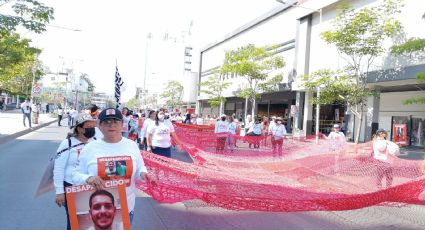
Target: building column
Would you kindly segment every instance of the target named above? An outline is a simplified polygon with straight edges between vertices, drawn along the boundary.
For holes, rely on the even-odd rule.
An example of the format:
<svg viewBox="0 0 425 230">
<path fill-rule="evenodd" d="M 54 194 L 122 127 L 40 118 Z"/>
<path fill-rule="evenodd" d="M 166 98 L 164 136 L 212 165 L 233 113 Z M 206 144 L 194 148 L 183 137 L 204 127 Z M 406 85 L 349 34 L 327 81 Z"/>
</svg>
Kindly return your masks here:
<svg viewBox="0 0 425 230">
<path fill-rule="evenodd" d="M 311 102 L 312 100 L 313 93 L 311 92 L 305 92 L 304 97 L 304 102 L 303 121 L 303 128 L 306 134 L 312 134 L 312 126 L 313 122 L 312 118 L 313 112 L 313 106 Z"/>
<path fill-rule="evenodd" d="M 303 126 L 303 108 L 300 106 L 303 106 L 305 98 L 305 93 L 303 92 L 297 91 L 296 94 L 296 98 L 295 105 L 298 111 L 297 112 L 294 117 L 294 129 L 302 129 L 306 126 Z"/>
<path fill-rule="evenodd" d="M 379 124 L 379 107 L 380 103 L 379 92 L 377 95 L 373 96 L 369 96 L 367 100 L 367 108 L 364 119 L 364 124 L 362 124 L 362 129 L 361 136 L 360 140 L 364 141 L 368 141 L 372 139 L 372 135 L 375 133 L 378 128 Z"/>
</svg>

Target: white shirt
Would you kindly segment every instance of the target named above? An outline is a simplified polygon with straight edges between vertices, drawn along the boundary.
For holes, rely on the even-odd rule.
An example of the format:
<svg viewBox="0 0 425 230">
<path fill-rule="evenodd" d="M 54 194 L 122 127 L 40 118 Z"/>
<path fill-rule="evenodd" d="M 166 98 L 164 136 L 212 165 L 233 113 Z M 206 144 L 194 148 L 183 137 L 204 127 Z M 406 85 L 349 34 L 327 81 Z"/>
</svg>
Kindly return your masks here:
<svg viewBox="0 0 425 230">
<path fill-rule="evenodd" d="M 270 133 L 272 129 L 276 124 L 276 122 L 272 120 L 270 123 L 269 128 L 268 132 L 269 131 Z"/>
<path fill-rule="evenodd" d="M 232 122 L 228 124 L 228 132 L 231 134 L 236 135 L 236 131 L 238 126 L 236 122 Z"/>
<path fill-rule="evenodd" d="M 30 113 L 31 111 L 31 103 L 29 102 L 24 102 L 21 104 L 21 108 L 22 108 L 24 113 Z"/>
<path fill-rule="evenodd" d="M 258 135 L 261 134 L 262 134 L 262 127 L 261 123 L 256 124 L 255 122 L 249 129 L 248 132 L 253 132 L 253 133 Z"/>
<path fill-rule="evenodd" d="M 204 123 L 203 119 L 201 117 L 197 117 L 199 118 L 196 118 L 196 124 L 199 125 L 203 125 Z"/>
<path fill-rule="evenodd" d="M 32 108 L 32 112 L 36 113 L 39 112 L 38 106 L 34 104 L 30 107 Z"/>
<path fill-rule="evenodd" d="M 159 121 L 158 127 L 155 123 L 152 123 L 147 129 L 147 134 L 151 135 L 151 145 L 155 147 L 167 148 L 171 147 L 171 132 L 175 132 L 173 125 L 170 125 L 164 122 Z"/>
<path fill-rule="evenodd" d="M 131 157 L 133 171 L 131 173 L 131 182 L 130 186 L 126 187 L 127 200 L 129 212 L 134 210 L 135 202 L 135 179 L 136 177 L 140 179 L 140 172 L 147 172 L 143 159 L 141 156 L 139 148 L 135 142 L 126 138 L 121 138 L 121 141 L 117 143 L 108 143 L 102 140 L 96 140 L 89 143 L 84 147 L 80 154 L 77 165 L 72 174 L 72 178 L 73 184 L 77 185 L 86 184 L 86 180 L 91 176 L 98 176 L 98 158 L 107 157 L 112 157 L 127 156 Z"/>
<path fill-rule="evenodd" d="M 143 123 L 142 128 L 140 131 L 139 135 L 142 139 L 146 137 L 146 133 L 148 126 L 151 126 L 149 125 L 156 122 L 150 118 L 146 118 L 148 119 L 145 119 Z"/>
<path fill-rule="evenodd" d="M 227 133 L 228 131 L 228 127 L 229 123 L 226 121 L 225 121 L 220 120 L 216 122 L 215 127 L 215 131 L 213 132 L 218 133 Z"/>
<path fill-rule="evenodd" d="M 271 127 L 270 132 L 274 138 L 278 139 L 282 139 L 287 132 L 286 133 L 286 129 L 284 125 L 282 124 L 276 124 Z"/>
<path fill-rule="evenodd" d="M 56 194 L 61 194 L 65 193 L 64 188 L 63 182 L 65 181 L 72 184 L 72 173 L 76 164 L 81 151 L 84 146 L 84 144 L 72 148 L 68 151 L 63 151 L 60 155 L 56 155 L 56 158 L 54 164 L 53 177 Z M 56 152 L 58 153 L 64 150 L 69 148 L 69 143 L 67 138 L 61 142 Z M 71 147 L 81 143 L 83 143 L 74 137 L 70 137 L 71 143 Z M 92 137 L 88 142 L 93 141 Z"/>
<path fill-rule="evenodd" d="M 388 159 L 388 154 L 392 154 L 393 155 L 397 154 L 399 150 L 397 145 L 393 142 L 384 139 L 382 140 L 375 140 L 373 143 L 373 148 L 374 152 L 373 157 L 378 160 L 385 161 L 389 160 Z"/>
<path fill-rule="evenodd" d="M 62 109 L 58 109 L 57 111 L 58 115 L 63 115 L 63 113 L 64 113 Z"/>
<path fill-rule="evenodd" d="M 129 124 L 131 117 L 129 116 L 123 116 L 123 121 L 122 132 L 129 132 Z"/>
<path fill-rule="evenodd" d="M 340 132 L 336 133 L 338 132 L 331 131 L 327 138 L 328 139 L 340 139 L 345 138 L 345 137 L 344 133 Z"/>
</svg>

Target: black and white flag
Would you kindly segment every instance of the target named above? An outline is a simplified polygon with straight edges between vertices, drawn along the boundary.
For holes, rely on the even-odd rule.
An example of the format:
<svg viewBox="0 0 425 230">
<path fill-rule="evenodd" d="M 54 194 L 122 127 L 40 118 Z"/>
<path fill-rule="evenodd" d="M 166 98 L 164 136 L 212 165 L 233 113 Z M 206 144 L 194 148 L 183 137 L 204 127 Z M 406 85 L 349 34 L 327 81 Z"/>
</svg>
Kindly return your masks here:
<svg viewBox="0 0 425 230">
<path fill-rule="evenodd" d="M 118 68 L 116 65 L 115 80 L 115 91 L 116 107 L 117 109 L 121 109 L 121 88 L 124 82 L 122 80 L 119 73 Z"/>
</svg>

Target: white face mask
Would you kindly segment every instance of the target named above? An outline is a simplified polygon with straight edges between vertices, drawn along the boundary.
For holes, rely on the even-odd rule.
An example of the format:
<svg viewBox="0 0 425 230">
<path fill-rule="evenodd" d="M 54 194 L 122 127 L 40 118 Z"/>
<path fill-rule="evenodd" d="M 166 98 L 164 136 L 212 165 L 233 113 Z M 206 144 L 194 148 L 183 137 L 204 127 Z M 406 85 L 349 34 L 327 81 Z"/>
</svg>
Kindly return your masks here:
<svg viewBox="0 0 425 230">
<path fill-rule="evenodd" d="M 277 121 L 277 124 L 282 124 L 282 121 Z"/>
<path fill-rule="evenodd" d="M 163 121 L 165 116 L 163 114 L 159 114 L 158 117 L 159 120 Z"/>
</svg>

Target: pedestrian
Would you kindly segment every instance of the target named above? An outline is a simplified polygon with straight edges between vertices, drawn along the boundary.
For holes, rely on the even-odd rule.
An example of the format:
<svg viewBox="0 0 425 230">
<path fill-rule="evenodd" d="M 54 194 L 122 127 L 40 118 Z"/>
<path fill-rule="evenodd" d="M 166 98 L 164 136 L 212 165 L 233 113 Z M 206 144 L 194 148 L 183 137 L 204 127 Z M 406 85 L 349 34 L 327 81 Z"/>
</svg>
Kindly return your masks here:
<svg viewBox="0 0 425 230">
<path fill-rule="evenodd" d="M 223 153 L 225 146 L 229 130 L 229 124 L 226 120 L 226 116 L 227 115 L 223 114 L 220 116 L 220 120 L 216 122 L 214 132 L 216 136 L 216 152 L 219 153 Z"/>
<path fill-rule="evenodd" d="M 137 141 L 138 127 L 138 118 L 139 120 L 138 114 L 133 114 L 130 119 L 129 124 L 129 131 L 128 138 L 132 140 L 133 141 Z"/>
<path fill-rule="evenodd" d="M 21 110 L 23 114 L 23 122 L 25 128 L 26 126 L 26 124 L 25 121 L 27 117 L 30 129 L 32 129 L 31 120 L 31 116 L 32 106 L 29 100 L 30 99 L 25 99 L 25 103 L 24 101 L 21 105 Z"/>
<path fill-rule="evenodd" d="M 61 126 L 61 121 L 63 117 L 64 112 L 61 106 L 59 106 L 57 111 L 58 117 L 58 126 Z"/>
<path fill-rule="evenodd" d="M 122 136 L 128 138 L 129 136 L 129 123 L 131 119 L 131 115 L 129 109 L 126 107 L 125 106 L 122 110 L 123 119 Z"/>
<path fill-rule="evenodd" d="M 32 119 L 33 124 L 38 124 L 39 114 L 39 108 L 38 104 L 32 104 L 31 108 L 32 114 Z"/>
<path fill-rule="evenodd" d="M 131 223 L 134 215 L 135 199 L 135 181 L 136 177 L 143 180 L 147 177 L 147 170 L 139 149 L 136 143 L 126 138 L 122 137 L 122 128 L 123 118 L 122 114 L 118 109 L 112 108 L 106 108 L 99 115 L 99 127 L 104 136 L 103 139 L 93 141 L 87 144 L 83 149 L 80 154 L 76 168 L 73 173 L 72 180 L 75 184 L 90 184 L 98 190 L 104 188 L 105 181 L 113 179 L 121 179 L 126 181 L 126 195 L 129 212 L 130 222 Z M 132 165 L 132 168 L 128 167 L 125 176 L 116 175 L 113 177 L 106 176 L 105 163 L 109 161 L 117 162 L 126 160 L 126 165 Z"/>
<path fill-rule="evenodd" d="M 340 125 L 338 124 L 334 124 L 332 130 L 327 137 L 327 139 L 338 140 L 345 139 L 345 137 L 344 133 L 340 131 Z"/>
<path fill-rule="evenodd" d="M 46 113 L 47 113 L 51 112 L 49 110 L 49 104 L 47 102 L 46 107 Z"/>
<path fill-rule="evenodd" d="M 55 203 L 60 207 L 65 206 L 67 218 L 67 229 L 71 229 L 70 224 L 69 215 L 67 207 L 67 201 L 65 195 L 65 187 L 72 186 L 72 172 L 80 154 L 80 153 L 84 146 L 86 144 L 93 140 L 93 137 L 95 132 L 94 128 L 96 124 L 95 120 L 89 115 L 82 115 L 77 118 L 76 124 L 73 128 L 71 133 L 69 133 L 66 139 L 62 141 L 57 150 L 56 158 L 54 164 L 53 177 L 56 194 Z"/>
<path fill-rule="evenodd" d="M 228 119 L 228 130 L 227 143 L 227 147 L 232 153 L 234 150 L 234 148 L 236 144 L 236 138 L 235 136 L 237 135 L 238 125 L 235 118 L 233 116 L 229 116 Z"/>
<path fill-rule="evenodd" d="M 143 123 L 142 129 L 140 130 L 139 135 L 142 141 L 141 143 L 144 150 L 147 151 L 147 147 L 146 132 L 148 127 L 155 122 L 156 116 L 156 111 L 154 110 L 150 110 L 148 114 L 148 118 L 145 119 Z"/>
<path fill-rule="evenodd" d="M 272 145 L 273 153 L 274 154 L 282 155 L 282 149 L 284 136 L 285 136 L 287 132 L 285 126 L 281 123 L 283 122 L 281 117 L 277 117 L 276 119 L 275 117 L 275 124 L 271 127 L 270 128 L 270 132 Z"/>
<path fill-rule="evenodd" d="M 269 131 L 269 127 L 270 123 L 269 122 L 269 118 L 266 116 L 263 117 L 262 126 L 262 130 L 263 128 L 262 132 L 264 136 L 264 138 L 262 142 L 263 144 L 263 146 L 267 146 L 267 140 Z"/>
<path fill-rule="evenodd" d="M 153 153 L 166 157 L 171 158 L 171 148 L 172 142 L 171 144 L 172 137 L 176 143 L 180 143 L 180 142 L 175 132 L 174 126 L 170 123 L 165 122 L 165 115 L 163 111 L 157 113 L 154 123 L 151 123 L 148 127 L 146 133 L 147 147 L 147 151 L 151 151 Z"/>
<path fill-rule="evenodd" d="M 253 141 L 254 148 L 259 148 L 260 146 L 260 137 L 262 134 L 263 128 L 261 123 L 260 118 L 256 118 L 254 122 L 250 127 L 248 131 L 247 136 L 254 136 Z M 252 143 L 249 143 L 249 147 L 251 148 Z"/>
<path fill-rule="evenodd" d="M 199 125 L 203 125 L 204 123 L 204 121 L 202 117 L 202 114 L 198 114 L 200 115 L 197 115 L 196 120 L 196 124 Z"/>
<path fill-rule="evenodd" d="M 191 121 L 191 114 L 189 113 L 187 113 L 185 119 L 183 123 L 186 124 L 192 124 Z"/>
<path fill-rule="evenodd" d="M 395 155 L 399 154 L 399 147 L 393 142 L 386 140 L 387 136 L 387 132 L 382 129 L 378 129 L 375 134 L 373 140 L 373 157 L 375 161 L 376 171 L 377 169 L 376 176 L 376 184 L 378 189 L 382 189 L 382 181 L 385 176 L 386 180 L 386 186 L 387 188 L 392 185 L 393 177 L 393 169 L 392 165 L 395 158 L 394 154 Z"/>
<path fill-rule="evenodd" d="M 96 104 L 89 104 L 91 105 L 87 106 L 85 113 L 88 114 L 89 114 L 93 117 L 92 118 L 96 120 L 95 134 L 95 138 L 98 139 L 102 139 L 103 137 L 103 135 L 99 128 L 99 123 L 98 116 L 101 110 L 100 109 Z"/>
</svg>

